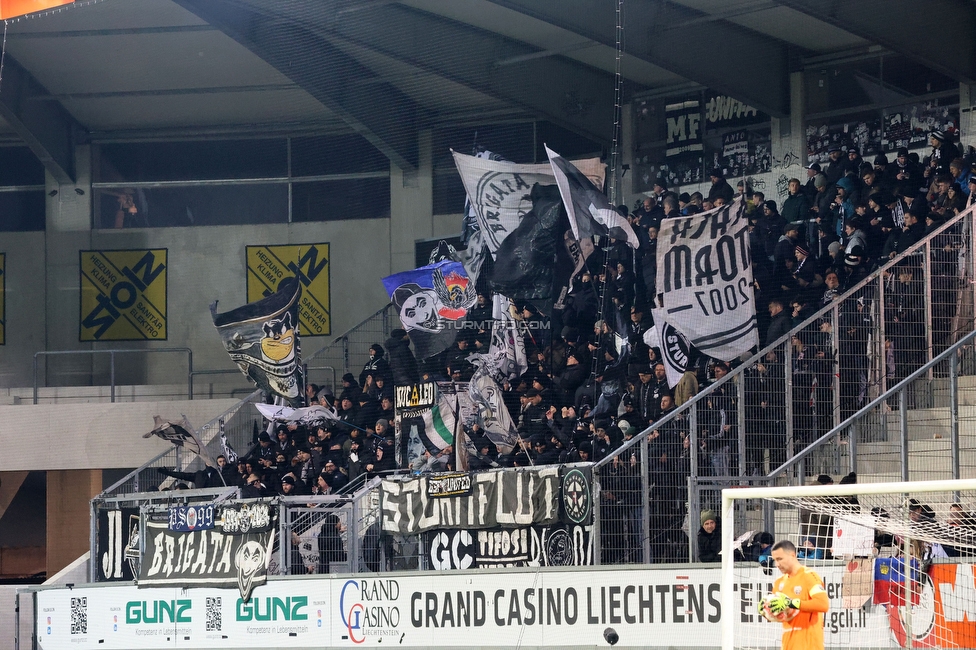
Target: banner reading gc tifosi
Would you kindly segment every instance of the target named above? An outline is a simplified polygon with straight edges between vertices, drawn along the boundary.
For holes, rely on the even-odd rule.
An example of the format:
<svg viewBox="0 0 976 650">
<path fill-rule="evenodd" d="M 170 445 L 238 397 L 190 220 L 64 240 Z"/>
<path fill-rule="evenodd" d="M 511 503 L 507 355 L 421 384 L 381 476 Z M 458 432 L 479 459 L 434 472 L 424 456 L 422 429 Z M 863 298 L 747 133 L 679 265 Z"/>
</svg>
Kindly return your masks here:
<svg viewBox="0 0 976 650">
<path fill-rule="evenodd" d="M 80 341 L 167 340 L 167 249 L 132 250 L 80 251 Z"/>
<path fill-rule="evenodd" d="M 691 345 L 711 357 L 728 361 L 758 345 L 758 333 L 745 208 L 743 200 L 739 199 L 728 206 L 724 206 L 693 216 L 662 220 L 657 255 L 657 290 L 663 294 L 663 311 L 666 321 L 686 337 Z"/>
<path fill-rule="evenodd" d="M 299 309 L 303 337 L 331 335 L 329 243 L 268 246 L 246 246 L 247 273 L 246 288 L 248 303 L 255 302 L 276 292 L 280 283 L 287 277 L 297 277 L 302 284 L 302 293 Z"/>
<path fill-rule="evenodd" d="M 550 524 L 558 522 L 560 517 L 560 466 L 545 466 L 540 467 L 485 471 L 472 474 L 470 488 L 466 493 L 445 497 L 433 496 L 428 487 L 430 477 L 424 476 L 403 481 L 385 480 L 381 483 L 382 528 L 386 532 L 410 534 L 441 528 L 473 529 L 514 527 L 535 524 Z"/>
</svg>

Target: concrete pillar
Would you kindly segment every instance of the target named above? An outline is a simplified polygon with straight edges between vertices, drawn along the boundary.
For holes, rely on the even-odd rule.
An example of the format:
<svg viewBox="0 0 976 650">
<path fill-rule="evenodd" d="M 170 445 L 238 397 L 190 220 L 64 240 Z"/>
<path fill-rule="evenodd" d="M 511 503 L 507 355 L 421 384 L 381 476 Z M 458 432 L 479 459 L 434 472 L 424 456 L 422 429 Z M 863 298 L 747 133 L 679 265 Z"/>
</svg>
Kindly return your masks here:
<svg viewBox="0 0 976 650">
<path fill-rule="evenodd" d="M 416 172 L 406 172 L 391 164 L 390 185 L 390 264 L 392 273 L 415 268 L 414 240 L 434 237 L 432 182 L 432 150 L 430 130 L 423 130 L 418 133 L 419 164 Z"/>
<path fill-rule="evenodd" d="M 966 84 L 960 84 L 960 149 L 965 156 L 966 149 L 971 146 L 976 147 L 976 85 Z"/>
<path fill-rule="evenodd" d="M 50 174 L 46 174 L 46 223 L 45 244 L 47 264 L 46 291 L 46 350 L 90 349 L 92 345 L 79 343 L 80 284 L 79 279 L 79 251 L 91 248 L 92 201 L 91 196 L 91 146 L 81 145 L 76 147 L 76 184 L 59 184 Z M 67 385 L 86 385 L 91 382 L 92 358 L 82 355 L 48 360 L 46 382 L 48 386 Z"/>
<path fill-rule="evenodd" d="M 90 536 L 90 500 L 102 491 L 102 470 L 52 470 L 47 472 L 47 494 L 46 557 L 47 575 L 51 576 L 75 560 L 89 550 Z"/>
<path fill-rule="evenodd" d="M 771 118 L 771 152 L 775 166 L 806 165 L 805 114 L 805 84 L 802 72 L 795 72 L 790 74 L 790 115 L 786 118 Z"/>
</svg>

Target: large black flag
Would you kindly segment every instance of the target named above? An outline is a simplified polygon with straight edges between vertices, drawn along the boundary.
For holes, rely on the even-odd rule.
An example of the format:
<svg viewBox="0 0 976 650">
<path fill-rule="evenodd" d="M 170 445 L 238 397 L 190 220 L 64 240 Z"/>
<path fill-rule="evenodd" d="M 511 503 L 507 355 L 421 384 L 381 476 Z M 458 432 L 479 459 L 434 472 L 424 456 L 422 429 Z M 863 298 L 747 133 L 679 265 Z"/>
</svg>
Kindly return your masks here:
<svg viewBox="0 0 976 650">
<path fill-rule="evenodd" d="M 562 216 L 562 201 L 557 187 L 535 184 L 531 191 L 532 209 L 523 216 L 519 224 L 501 244 L 497 251 L 490 281 L 492 290 L 507 296 L 517 302 L 550 300 L 552 296 L 554 264 L 557 252 L 557 245 L 562 246 L 562 237 L 565 230 L 565 222 Z"/>
<path fill-rule="evenodd" d="M 557 184 L 564 203 L 572 230 L 577 240 L 582 242 L 596 235 L 604 235 L 626 243 L 636 249 L 639 245 L 636 235 L 626 218 L 619 214 L 606 197 L 596 186 L 570 162 L 546 147 Z"/>
<path fill-rule="evenodd" d="M 304 407 L 304 381 L 299 336 L 299 305 L 302 285 L 294 278 L 287 278 L 279 283 L 277 292 L 259 301 L 245 305 L 223 314 L 216 313 L 217 302 L 212 303 L 211 310 L 213 321 L 231 358 L 245 374 L 262 389 L 285 399 L 289 406 Z"/>
</svg>

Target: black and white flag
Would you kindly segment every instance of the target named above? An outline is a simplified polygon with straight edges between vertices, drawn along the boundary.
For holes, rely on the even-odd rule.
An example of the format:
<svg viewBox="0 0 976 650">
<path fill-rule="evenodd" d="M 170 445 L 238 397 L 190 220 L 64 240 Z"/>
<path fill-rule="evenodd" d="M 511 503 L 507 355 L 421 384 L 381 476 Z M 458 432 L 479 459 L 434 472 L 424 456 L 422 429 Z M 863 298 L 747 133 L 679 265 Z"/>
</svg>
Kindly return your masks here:
<svg viewBox="0 0 976 650">
<path fill-rule="evenodd" d="M 658 243 L 656 288 L 663 295 L 663 319 L 686 337 L 691 346 L 705 354 L 724 361 L 730 361 L 757 346 L 759 342 L 746 216 L 744 201 L 740 197 L 731 204 L 691 216 L 662 220 Z"/>
<path fill-rule="evenodd" d="M 643 339 L 648 346 L 659 350 L 665 366 L 668 383 L 672 389 L 676 386 L 684 373 L 688 370 L 690 355 L 690 346 L 686 338 L 666 320 L 663 309 L 653 308 L 651 312 L 654 322 L 654 327 L 649 328 L 644 334 Z"/>
<path fill-rule="evenodd" d="M 551 185 L 556 183 L 551 166 L 547 164 L 521 164 L 465 155 L 452 151 L 457 168 L 463 182 L 470 205 L 475 214 L 485 244 L 494 259 L 501 244 L 520 224 L 522 217 L 532 209 L 531 189 L 534 184 Z M 606 166 L 597 158 L 588 158 L 573 163 L 592 183 L 603 186 Z"/>
<path fill-rule="evenodd" d="M 504 402 L 501 389 L 498 385 L 483 369 L 478 369 L 475 373 L 468 385 L 470 400 L 477 409 L 478 417 L 486 436 L 495 446 L 500 454 L 510 454 L 518 441 L 519 435 L 517 428 Z"/>
<path fill-rule="evenodd" d="M 154 428 L 149 432 L 144 434 L 143 438 L 157 437 L 170 442 L 177 447 L 181 447 L 199 456 L 206 465 L 216 468 L 216 463 L 211 457 L 206 447 L 190 424 L 185 415 L 182 416 L 179 422 L 163 419 L 158 414 L 154 418 Z"/>
<path fill-rule="evenodd" d="M 597 235 L 607 236 L 626 243 L 633 248 L 638 248 L 639 244 L 637 237 L 629 222 L 610 203 L 605 194 L 568 160 L 546 147 L 552 169 L 569 219 L 570 225 L 577 240 L 581 242 Z"/>
<path fill-rule="evenodd" d="M 285 399 L 291 407 L 304 407 L 304 378 L 299 337 L 299 306 L 301 294 L 301 284 L 296 278 L 287 278 L 279 283 L 277 292 L 255 302 L 247 304 L 222 314 L 217 313 L 217 302 L 211 303 L 211 313 L 214 324 L 230 357 L 259 388 Z"/>
</svg>

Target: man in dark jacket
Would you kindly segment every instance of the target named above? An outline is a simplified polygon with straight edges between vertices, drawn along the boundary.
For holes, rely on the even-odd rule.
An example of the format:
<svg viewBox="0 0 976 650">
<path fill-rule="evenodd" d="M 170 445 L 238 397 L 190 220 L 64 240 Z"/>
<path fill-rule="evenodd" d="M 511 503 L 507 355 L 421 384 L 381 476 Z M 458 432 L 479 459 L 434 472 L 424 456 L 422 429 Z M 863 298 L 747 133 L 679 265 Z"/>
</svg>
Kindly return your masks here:
<svg viewBox="0 0 976 650">
<path fill-rule="evenodd" d="M 714 512 L 710 510 L 702 511 L 701 518 L 701 527 L 698 532 L 698 561 L 705 563 L 716 563 L 721 562 L 721 552 L 722 548 L 721 533 L 721 526 Z"/>
<path fill-rule="evenodd" d="M 788 187 L 789 195 L 783 204 L 781 213 L 783 219 L 787 222 L 806 222 L 808 218 L 811 205 L 809 199 L 801 190 L 801 185 L 799 179 L 794 178 L 789 180 Z"/>
<path fill-rule="evenodd" d="M 848 163 L 845 158 L 843 149 L 838 145 L 832 145 L 828 151 L 829 161 L 823 172 L 827 179 L 829 184 L 833 185 L 841 178 L 845 175 L 846 169 Z"/>
<path fill-rule="evenodd" d="M 781 299 L 772 299 L 769 304 L 769 311 L 771 319 L 763 345 L 764 347 L 774 342 L 789 332 L 792 327 L 792 322 L 790 316 L 784 309 Z"/>
<path fill-rule="evenodd" d="M 707 199 L 708 202 L 714 203 L 717 198 L 721 198 L 726 205 L 730 204 L 734 197 L 734 190 L 724 178 L 724 175 L 721 169 L 715 168 L 710 173 L 710 178 L 712 185 L 709 191 Z"/>
<path fill-rule="evenodd" d="M 390 374 L 389 362 L 384 358 L 385 350 L 379 343 L 375 343 L 369 347 L 369 359 L 364 365 L 359 377 L 359 386 L 366 386 L 368 377 L 372 376 L 374 380 L 380 377 L 389 380 Z"/>
<path fill-rule="evenodd" d="M 391 332 L 391 336 L 386 342 L 386 347 L 389 358 L 390 373 L 392 377 L 394 385 L 408 385 L 418 383 L 419 379 L 418 365 L 413 353 L 409 346 L 410 341 L 406 331 L 402 329 L 395 329 Z"/>
</svg>

